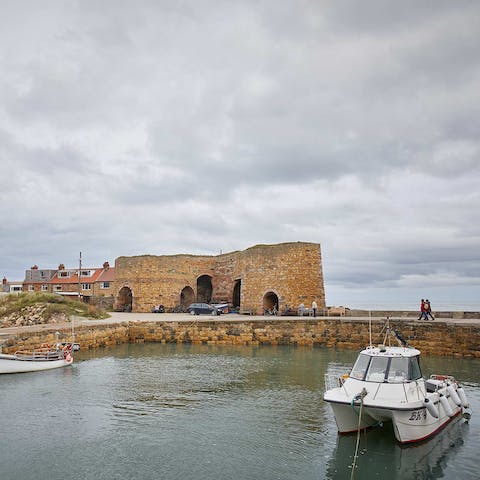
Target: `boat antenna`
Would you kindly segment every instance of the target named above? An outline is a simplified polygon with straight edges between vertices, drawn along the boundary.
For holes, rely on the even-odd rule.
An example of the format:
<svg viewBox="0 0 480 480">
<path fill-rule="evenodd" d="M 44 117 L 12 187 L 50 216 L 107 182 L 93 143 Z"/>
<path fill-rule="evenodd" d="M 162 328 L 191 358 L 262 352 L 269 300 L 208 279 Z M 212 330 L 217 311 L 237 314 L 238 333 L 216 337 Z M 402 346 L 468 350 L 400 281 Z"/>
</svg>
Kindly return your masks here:
<svg viewBox="0 0 480 480">
<path fill-rule="evenodd" d="M 386 319 L 386 330 L 383 342 L 383 346 L 387 344 L 387 338 L 390 346 L 390 331 L 389 316 L 387 316 Z"/>
<path fill-rule="evenodd" d="M 372 341 L 372 337 L 371 314 L 371 309 L 369 309 L 369 336 L 370 348 L 373 348 Z"/>
</svg>

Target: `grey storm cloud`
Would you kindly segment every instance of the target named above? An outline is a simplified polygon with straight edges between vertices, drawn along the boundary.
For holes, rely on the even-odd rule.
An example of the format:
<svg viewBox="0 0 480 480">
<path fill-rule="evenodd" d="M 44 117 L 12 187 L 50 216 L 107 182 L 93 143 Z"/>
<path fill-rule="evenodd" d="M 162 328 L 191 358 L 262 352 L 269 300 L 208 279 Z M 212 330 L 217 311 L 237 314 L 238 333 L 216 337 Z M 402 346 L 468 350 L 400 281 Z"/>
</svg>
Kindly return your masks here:
<svg viewBox="0 0 480 480">
<path fill-rule="evenodd" d="M 480 164 L 479 101 L 480 64 L 478 58 L 480 7 L 476 1 L 383 2 L 325 1 L 278 2 L 158 1 L 13 2 L 3 1 L 0 22 L 0 232 L 3 240 L 0 274 L 20 280 L 24 269 L 35 263 L 45 268 L 75 261 L 81 249 L 93 265 L 122 255 L 177 253 L 211 254 L 242 249 L 255 244 L 302 240 L 322 243 L 327 304 L 382 302 L 416 303 L 420 285 L 430 286 L 455 308 L 478 303 L 480 226 L 478 221 Z"/>
</svg>

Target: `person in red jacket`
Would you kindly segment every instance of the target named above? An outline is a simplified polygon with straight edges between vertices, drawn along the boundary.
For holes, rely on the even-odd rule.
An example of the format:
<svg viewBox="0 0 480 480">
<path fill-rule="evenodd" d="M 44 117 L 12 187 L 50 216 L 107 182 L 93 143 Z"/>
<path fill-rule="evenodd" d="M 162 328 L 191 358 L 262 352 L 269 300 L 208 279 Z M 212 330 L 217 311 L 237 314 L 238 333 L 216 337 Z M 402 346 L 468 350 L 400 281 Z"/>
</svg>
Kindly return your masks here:
<svg viewBox="0 0 480 480">
<path fill-rule="evenodd" d="M 421 299 L 420 310 L 420 315 L 418 319 L 419 320 L 423 320 L 421 319 L 428 320 L 427 314 L 426 311 L 426 307 L 425 300 L 423 299 Z"/>
</svg>

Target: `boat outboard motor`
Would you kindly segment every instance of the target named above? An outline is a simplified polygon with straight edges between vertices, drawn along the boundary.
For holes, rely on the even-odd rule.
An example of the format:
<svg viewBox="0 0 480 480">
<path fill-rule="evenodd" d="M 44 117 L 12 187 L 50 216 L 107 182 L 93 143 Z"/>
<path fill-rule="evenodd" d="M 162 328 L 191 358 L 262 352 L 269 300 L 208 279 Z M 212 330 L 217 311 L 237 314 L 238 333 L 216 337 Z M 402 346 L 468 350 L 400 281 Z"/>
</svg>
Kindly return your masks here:
<svg viewBox="0 0 480 480">
<path fill-rule="evenodd" d="M 446 389 L 452 399 L 457 406 L 461 406 L 462 404 L 462 402 L 454 386 L 453 385 L 449 385 Z"/>
<path fill-rule="evenodd" d="M 426 408 L 432 417 L 437 418 L 439 417 L 439 413 L 437 407 L 433 404 L 435 403 L 431 402 L 429 398 L 425 398 L 424 400 L 424 404 Z"/>
</svg>

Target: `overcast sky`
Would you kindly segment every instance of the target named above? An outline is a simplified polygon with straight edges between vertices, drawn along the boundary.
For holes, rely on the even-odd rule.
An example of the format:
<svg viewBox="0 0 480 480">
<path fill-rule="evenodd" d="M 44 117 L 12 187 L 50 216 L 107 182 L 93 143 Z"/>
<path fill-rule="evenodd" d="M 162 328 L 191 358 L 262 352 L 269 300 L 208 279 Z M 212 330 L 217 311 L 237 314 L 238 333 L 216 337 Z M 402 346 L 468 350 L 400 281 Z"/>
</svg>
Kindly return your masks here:
<svg viewBox="0 0 480 480">
<path fill-rule="evenodd" d="M 85 266 L 97 266 L 123 255 L 192 253 L 209 254 L 241 250 L 260 243 L 305 241 L 321 243 L 327 305 L 416 307 L 421 296 L 430 298 L 433 308 L 480 309 L 480 1 L 423 1 L 259 0 L 231 2 L 194 0 L 68 1 L 2 0 L 0 22 L 0 274 L 11 280 L 23 280 L 25 270 L 36 263 L 40 268 L 75 267 L 81 250 Z"/>
</svg>

